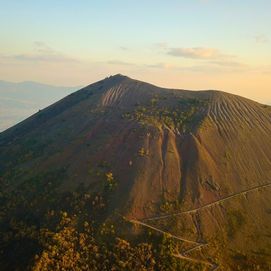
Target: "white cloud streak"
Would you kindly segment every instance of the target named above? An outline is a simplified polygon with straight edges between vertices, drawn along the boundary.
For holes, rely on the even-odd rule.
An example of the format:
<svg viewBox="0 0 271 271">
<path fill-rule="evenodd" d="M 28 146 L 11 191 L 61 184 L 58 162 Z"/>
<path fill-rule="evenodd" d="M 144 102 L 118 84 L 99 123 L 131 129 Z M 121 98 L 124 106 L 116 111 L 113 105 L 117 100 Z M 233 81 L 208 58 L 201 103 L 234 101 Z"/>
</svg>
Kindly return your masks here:
<svg viewBox="0 0 271 271">
<path fill-rule="evenodd" d="M 197 59 L 203 59 L 207 60 L 214 59 L 219 59 L 227 57 L 228 58 L 234 56 L 224 54 L 222 53 L 217 49 L 213 48 L 198 47 L 194 47 L 192 48 L 170 48 L 167 53 L 168 54 L 172 56 L 188 58 Z"/>
<path fill-rule="evenodd" d="M 259 34 L 255 36 L 254 36 L 256 43 L 268 43 L 269 42 L 269 38 L 265 35 L 263 34 Z"/>
<path fill-rule="evenodd" d="M 55 50 L 46 44 L 38 41 L 33 44 L 33 52 L 27 53 L 17 54 L 11 55 L 1 56 L 2 59 L 6 59 L 18 61 L 23 62 L 79 62 L 79 60 L 66 55 L 56 50 Z"/>
</svg>

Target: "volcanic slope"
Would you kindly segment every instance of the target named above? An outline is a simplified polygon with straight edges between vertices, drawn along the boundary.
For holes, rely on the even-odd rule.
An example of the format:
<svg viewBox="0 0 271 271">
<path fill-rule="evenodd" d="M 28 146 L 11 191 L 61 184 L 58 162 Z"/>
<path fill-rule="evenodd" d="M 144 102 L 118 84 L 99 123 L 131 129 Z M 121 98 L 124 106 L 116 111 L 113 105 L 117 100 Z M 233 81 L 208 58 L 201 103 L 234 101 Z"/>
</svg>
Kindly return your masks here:
<svg viewBox="0 0 271 271">
<path fill-rule="evenodd" d="M 218 266 L 223 270 L 232 270 L 237 264 L 243 268 L 263 268 L 270 271 L 271 261 L 271 187 L 271 107 L 237 96 L 219 91 L 192 91 L 161 88 L 120 75 L 115 75 L 81 89 L 0 134 L 0 165 L 2 217 L 9 217 L 13 214 L 24 216 L 29 213 L 39 221 L 42 213 L 50 209 L 50 204 L 70 193 L 97 195 L 102 196 L 107 208 L 98 215 L 100 223 L 121 217 L 131 226 L 124 226 L 123 230 L 127 236 L 134 236 L 147 229 L 158 230 L 157 234 L 167 233 L 198 244 L 207 244 L 197 249 L 191 249 L 191 244 L 184 242 L 179 245 L 180 260 L 185 261 L 182 251 L 191 250 L 187 261 L 192 257 L 200 263 L 209 262 L 212 268 Z M 10 195 L 32 202 L 36 210 L 29 207 L 19 211 L 15 203 L 11 213 L 8 206 L 12 205 Z"/>
</svg>

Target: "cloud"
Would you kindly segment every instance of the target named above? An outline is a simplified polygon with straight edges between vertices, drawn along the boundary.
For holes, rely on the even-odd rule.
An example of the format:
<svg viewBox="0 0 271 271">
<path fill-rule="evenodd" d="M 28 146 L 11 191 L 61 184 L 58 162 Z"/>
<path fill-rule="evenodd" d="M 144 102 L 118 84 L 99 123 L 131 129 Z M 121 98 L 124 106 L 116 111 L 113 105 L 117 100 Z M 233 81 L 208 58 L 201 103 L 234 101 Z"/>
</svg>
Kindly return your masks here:
<svg viewBox="0 0 271 271">
<path fill-rule="evenodd" d="M 45 43 L 40 41 L 35 41 L 37 42 L 34 42 L 33 46 L 34 51 L 36 51 L 40 53 L 53 54 L 54 54 L 57 52 Z"/>
<path fill-rule="evenodd" d="M 116 65 L 122 65 L 129 66 L 133 66 L 136 64 L 129 62 L 122 61 L 116 60 L 110 60 L 106 62 L 107 64 Z"/>
<path fill-rule="evenodd" d="M 154 46 L 160 49 L 164 49 L 168 48 L 168 44 L 165 42 L 157 42 L 159 43 L 155 43 Z"/>
<path fill-rule="evenodd" d="M 221 73 L 237 72 L 249 71 L 250 68 L 246 65 L 242 63 L 231 61 L 224 61 L 220 60 L 222 61 L 210 61 L 202 63 L 198 65 L 197 64 L 191 65 L 177 65 L 169 63 L 165 63 L 145 64 L 144 66 L 151 69 L 157 69 L 166 70 L 177 71 L 193 73 L 216 73 L 214 74 Z"/>
<path fill-rule="evenodd" d="M 227 57 L 233 57 L 233 56 L 222 54 L 218 49 L 212 48 L 196 47 L 192 47 L 194 48 L 170 48 L 167 53 L 168 54 L 172 56 L 188 58 L 197 59 L 206 59 L 208 60 L 213 59 L 217 59 Z"/>
<path fill-rule="evenodd" d="M 124 51 L 127 51 L 128 49 L 128 47 L 122 46 L 121 46 L 118 48 Z"/>
<path fill-rule="evenodd" d="M 271 74 L 271 67 L 268 68 L 268 67 L 264 68 L 260 69 L 262 70 L 259 69 L 263 75 L 267 75 L 270 76 Z"/>
<path fill-rule="evenodd" d="M 145 66 L 150 68 L 165 69 L 174 69 L 175 67 L 175 66 L 169 63 L 157 63 L 155 64 L 146 64 Z"/>
<path fill-rule="evenodd" d="M 7 59 L 19 61 L 24 62 L 79 62 L 79 60 L 75 59 L 55 50 L 43 42 L 37 41 L 33 43 L 33 52 L 29 53 L 18 54 L 5 56 L 2 56 L 2 59 Z"/>
<path fill-rule="evenodd" d="M 215 61 L 211 61 L 208 63 L 212 64 L 225 67 L 238 68 L 243 68 L 247 67 L 247 65 L 243 63 L 237 61 L 227 60 L 213 60 Z"/>
<path fill-rule="evenodd" d="M 28 54 L 21 54 L 17 55 L 12 55 L 7 57 L 7 58 L 11 58 L 19 61 L 23 61 L 40 62 L 77 62 L 79 61 L 74 59 L 63 55 L 40 55 Z"/>
<path fill-rule="evenodd" d="M 196 60 L 207 61 L 209 65 L 222 66 L 226 68 L 226 67 L 235 68 L 243 68 L 247 67 L 247 65 L 239 61 L 237 56 L 226 54 L 217 49 L 213 48 L 197 47 L 188 48 L 176 47 L 174 48 L 170 48 L 168 49 L 167 54 L 172 56 L 192 59 Z"/>
<path fill-rule="evenodd" d="M 259 43 L 268 43 L 269 42 L 269 38 L 265 35 L 261 34 L 257 34 L 259 35 L 254 36 L 256 42 Z"/>
</svg>

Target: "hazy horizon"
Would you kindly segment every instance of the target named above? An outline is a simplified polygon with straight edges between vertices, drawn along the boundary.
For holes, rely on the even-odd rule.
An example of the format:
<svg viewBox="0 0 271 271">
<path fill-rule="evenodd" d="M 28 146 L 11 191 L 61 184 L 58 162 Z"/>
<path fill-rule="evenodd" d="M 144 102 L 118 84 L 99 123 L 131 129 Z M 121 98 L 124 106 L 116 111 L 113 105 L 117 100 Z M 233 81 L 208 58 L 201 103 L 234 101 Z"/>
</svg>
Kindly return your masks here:
<svg viewBox="0 0 271 271">
<path fill-rule="evenodd" d="M 0 82 L 16 84 L 33 83 L 51 87 L 72 89 L 74 91 L 79 90 L 79 89 L 96 82 L 102 80 L 107 77 L 116 75 L 121 73 L 117 73 L 115 74 L 109 74 L 103 77 L 99 77 L 96 81 L 92 81 L 85 84 L 77 85 L 67 85 L 55 84 L 51 84 L 44 82 L 32 80 L 31 79 L 20 81 L 10 81 L 2 79 L 0 79 Z M 237 91 L 221 89 L 212 89 L 208 88 L 204 89 L 200 89 L 194 88 L 196 89 L 189 88 L 191 89 L 186 89 L 181 87 L 177 87 L 173 89 L 182 89 L 194 91 L 215 90 L 226 92 L 242 96 L 242 97 L 250 99 L 263 104 L 271 105 L 271 97 L 270 100 L 262 101 L 261 97 L 258 99 L 254 99 L 246 95 L 238 94 L 238 89 Z M 149 81 L 139 80 L 149 83 L 153 84 L 159 87 L 169 88 L 166 85 L 164 86 L 160 84 L 156 84 Z M 128 74 L 123 74 L 121 75 L 127 76 L 133 79 L 138 80 L 140 79 L 133 77 L 126 75 Z"/>
<path fill-rule="evenodd" d="M 61 86 L 51 85 L 45 84 L 41 82 L 37 82 L 30 80 L 19 82 L 11 82 L 0 79 L 0 133 L 5 130 L 22 121 L 38 111 L 39 110 L 45 108 L 55 102 L 59 100 L 69 94 L 73 92 L 78 90 L 85 86 Z M 271 105 L 271 99 L 264 104 Z M 96 83 L 94 82 L 90 82 L 89 84 Z"/>
<path fill-rule="evenodd" d="M 6 81 L 0 80 L 0 132 L 22 121 L 35 113 L 39 110 L 44 108 L 48 106 L 81 87 L 68 87 L 48 85 L 37 82 L 33 82 L 29 81 L 15 83 Z"/>
<path fill-rule="evenodd" d="M 121 73 L 133 78 L 164 87 L 188 89 L 216 89 L 240 95 L 264 103 L 271 103 L 271 19 L 270 14 L 271 2 L 266 0 L 241 2 L 231 1 L 196 0 L 190 1 L 163 1 L 133 2 L 119 1 L 102 1 L 89 3 L 82 1 L 66 1 L 65 5 L 51 1 L 42 2 L 32 1 L 25 2 L 3 1 L 0 13 L 0 30 L 3 38 L 0 47 L 0 79 L 7 81 L 16 82 L 29 80 L 52 85 L 65 86 L 87 85 L 112 74 Z"/>
</svg>

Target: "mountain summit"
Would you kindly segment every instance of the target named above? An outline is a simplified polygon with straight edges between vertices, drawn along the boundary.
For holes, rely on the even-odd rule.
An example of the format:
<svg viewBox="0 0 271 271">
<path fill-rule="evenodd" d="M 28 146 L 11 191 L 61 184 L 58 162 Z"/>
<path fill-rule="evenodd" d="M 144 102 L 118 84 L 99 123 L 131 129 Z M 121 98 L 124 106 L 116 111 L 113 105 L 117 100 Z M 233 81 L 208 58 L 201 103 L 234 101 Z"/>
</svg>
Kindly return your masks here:
<svg viewBox="0 0 271 271">
<path fill-rule="evenodd" d="M 36 254 L 40 254 L 44 247 L 31 239 L 31 248 L 16 235 L 14 221 L 40 229 L 48 224 L 48 214 L 53 211 L 65 211 L 78 217 L 86 210 L 98 229 L 110 221 L 126 239 L 133 240 L 149 231 L 154 235 L 169 234 L 177 243 L 178 252 L 174 252 L 175 258 L 184 263 L 186 270 L 213 270 L 219 266 L 222 270 L 234 270 L 239 265 L 242 270 L 270 270 L 271 242 L 270 191 L 271 187 L 271 107 L 234 95 L 214 90 L 194 91 L 161 88 L 121 75 L 114 75 L 77 91 L 0 134 L 1 232 L 2 244 L 0 258 L 2 265 L 11 270 L 25 268 L 30 265 Z M 20 263 L 13 262 L 10 255 L 15 252 L 19 255 Z M 76 198 L 76 204 L 71 204 L 71 198 Z"/>
</svg>

